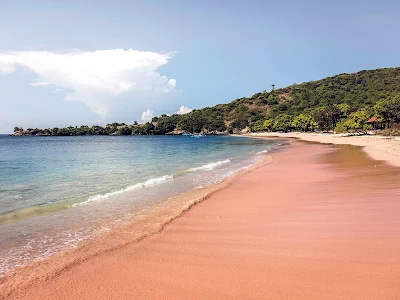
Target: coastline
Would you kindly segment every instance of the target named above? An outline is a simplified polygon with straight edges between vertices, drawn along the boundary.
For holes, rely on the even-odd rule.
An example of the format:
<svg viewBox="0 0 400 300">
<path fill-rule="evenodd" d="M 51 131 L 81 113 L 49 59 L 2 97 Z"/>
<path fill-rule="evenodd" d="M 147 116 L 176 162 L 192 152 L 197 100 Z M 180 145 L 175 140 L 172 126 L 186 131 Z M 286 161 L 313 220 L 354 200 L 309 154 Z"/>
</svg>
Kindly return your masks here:
<svg viewBox="0 0 400 300">
<path fill-rule="evenodd" d="M 161 233 L 166 226 L 173 221 L 183 215 L 194 206 L 209 198 L 215 193 L 227 187 L 233 183 L 236 177 L 267 164 L 272 163 L 272 156 L 263 154 L 265 155 L 259 156 L 259 161 L 253 165 L 238 170 L 234 173 L 228 176 L 220 182 L 203 187 L 193 189 L 168 199 L 164 202 L 153 206 L 126 224 L 112 228 L 111 230 L 96 237 L 84 241 L 74 249 L 65 250 L 60 253 L 51 256 L 44 260 L 35 262 L 26 266 L 22 266 L 0 278 L 0 299 L 6 299 L 16 292 L 23 290 L 39 282 L 46 281 L 57 276 L 63 272 L 84 262 L 94 257 L 104 255 L 110 252 L 127 247 L 153 235 Z"/>
<path fill-rule="evenodd" d="M 332 134 L 303 133 L 299 132 L 288 133 L 265 132 L 260 133 L 253 133 L 247 134 L 244 136 L 270 138 L 296 138 L 301 140 L 326 144 L 334 144 L 338 145 L 347 144 L 362 147 L 362 150 L 366 152 L 370 157 L 376 160 L 385 161 L 394 166 L 400 166 L 400 138 L 393 138 L 378 136 L 347 136 Z"/>
<path fill-rule="evenodd" d="M 400 279 L 400 271 L 392 267 L 399 264 L 400 238 L 400 223 L 396 213 L 399 209 L 397 181 L 400 175 L 399 169 L 385 164 L 377 168 L 370 168 L 377 164 L 355 147 L 311 144 L 293 141 L 289 147 L 277 153 L 273 153 L 270 163 L 254 167 L 229 178 L 217 189 L 192 209 L 186 208 L 180 217 L 166 223 L 158 232 L 143 239 L 72 264 L 61 272 L 36 280 L 24 289 L 16 289 L 7 299 L 154 299 L 289 299 L 395 299 L 400 293 L 397 283 Z"/>
<path fill-rule="evenodd" d="M 9 137 L 1 141 L 3 158 L 1 169 L 6 176 L 1 177 L 0 206 L 0 277 L 19 267 L 28 265 L 37 260 L 43 261 L 55 254 L 79 247 L 83 243 L 129 223 L 136 218 L 148 214 L 151 207 L 160 204 L 169 199 L 193 189 L 199 189 L 219 182 L 231 174 L 258 161 L 258 153 L 278 147 L 276 142 L 269 140 L 253 140 L 246 138 L 237 139 L 232 137 L 211 137 L 205 140 L 191 140 L 187 137 L 110 137 L 55 137 L 18 139 Z"/>
</svg>

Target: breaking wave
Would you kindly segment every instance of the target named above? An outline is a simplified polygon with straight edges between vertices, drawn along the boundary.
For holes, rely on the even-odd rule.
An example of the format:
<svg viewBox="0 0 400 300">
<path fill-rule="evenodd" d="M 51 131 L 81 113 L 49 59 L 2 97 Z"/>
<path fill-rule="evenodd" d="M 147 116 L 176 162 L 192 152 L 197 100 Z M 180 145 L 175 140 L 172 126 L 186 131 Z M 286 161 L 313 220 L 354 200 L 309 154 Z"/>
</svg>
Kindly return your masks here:
<svg viewBox="0 0 400 300">
<path fill-rule="evenodd" d="M 201 171 L 203 170 L 208 171 L 213 169 L 221 165 L 226 164 L 231 162 L 231 160 L 227 159 L 225 160 L 211 163 L 198 167 L 189 169 L 189 172 Z"/>
<path fill-rule="evenodd" d="M 86 205 L 92 202 L 96 202 L 116 196 L 124 193 L 130 191 L 152 186 L 163 183 L 174 178 L 173 177 L 172 175 L 165 175 L 163 176 L 149 179 L 143 182 L 138 183 L 127 187 L 126 188 L 107 193 L 103 194 L 99 194 L 89 197 L 86 201 L 74 204 L 72 207 Z"/>
<path fill-rule="evenodd" d="M 262 150 L 264 151 L 257 152 L 257 154 L 264 154 L 270 152 L 267 150 Z"/>
</svg>

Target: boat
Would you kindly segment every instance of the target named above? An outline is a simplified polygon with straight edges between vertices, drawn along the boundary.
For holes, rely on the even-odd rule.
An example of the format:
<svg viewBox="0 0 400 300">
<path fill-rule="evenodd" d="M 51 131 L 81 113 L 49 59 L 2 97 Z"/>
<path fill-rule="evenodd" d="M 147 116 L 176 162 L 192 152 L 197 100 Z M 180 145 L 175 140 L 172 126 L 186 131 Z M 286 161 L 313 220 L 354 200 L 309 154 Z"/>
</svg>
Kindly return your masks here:
<svg viewBox="0 0 400 300">
<path fill-rule="evenodd" d="M 204 138 L 207 136 L 204 134 L 195 134 L 191 135 L 191 138 Z"/>
</svg>

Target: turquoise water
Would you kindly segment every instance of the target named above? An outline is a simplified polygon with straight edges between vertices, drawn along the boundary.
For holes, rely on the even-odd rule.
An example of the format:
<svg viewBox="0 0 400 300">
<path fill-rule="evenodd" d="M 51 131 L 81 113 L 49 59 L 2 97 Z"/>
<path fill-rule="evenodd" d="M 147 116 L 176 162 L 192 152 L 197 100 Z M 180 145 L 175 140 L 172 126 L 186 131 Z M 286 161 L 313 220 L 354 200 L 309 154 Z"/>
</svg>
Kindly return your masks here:
<svg viewBox="0 0 400 300">
<path fill-rule="evenodd" d="M 239 170 L 255 164 L 260 154 L 278 148 L 281 142 L 225 136 L 210 136 L 204 139 L 194 139 L 187 136 L 94 136 L 72 137 L 11 137 L 0 134 L 0 276 L 18 266 L 23 265 L 33 260 L 42 259 L 67 248 L 74 247 L 84 240 L 92 237 L 123 221 L 128 221 L 142 210 L 184 192 L 219 182 Z"/>
</svg>

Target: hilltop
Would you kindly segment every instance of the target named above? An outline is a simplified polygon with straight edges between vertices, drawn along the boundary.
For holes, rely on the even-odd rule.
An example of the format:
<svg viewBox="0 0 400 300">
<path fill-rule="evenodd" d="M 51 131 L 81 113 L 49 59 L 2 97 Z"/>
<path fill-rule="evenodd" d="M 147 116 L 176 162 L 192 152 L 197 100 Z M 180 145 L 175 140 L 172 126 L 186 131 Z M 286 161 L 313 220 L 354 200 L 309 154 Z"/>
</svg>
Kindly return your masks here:
<svg viewBox="0 0 400 300">
<path fill-rule="evenodd" d="M 351 74 L 341 74 L 323 79 L 293 85 L 279 89 L 257 93 L 250 97 L 237 99 L 227 104 L 222 104 L 193 111 L 183 115 L 162 115 L 145 124 L 136 124 L 113 123 L 103 127 L 99 126 L 87 127 L 89 126 L 43 129 L 31 129 L 14 128 L 14 135 L 113 135 L 158 134 L 179 134 L 185 132 L 227 133 L 257 131 L 281 131 L 300 130 L 305 131 L 320 130 L 341 132 L 359 130 L 392 128 L 397 126 L 400 121 L 400 67 L 362 71 Z M 368 123 L 371 117 L 376 117 Z"/>
</svg>

